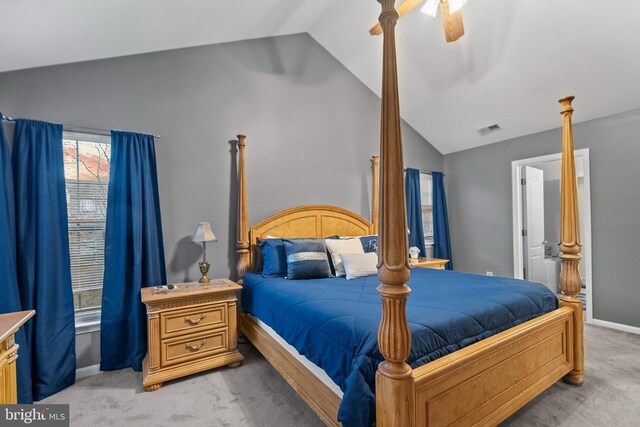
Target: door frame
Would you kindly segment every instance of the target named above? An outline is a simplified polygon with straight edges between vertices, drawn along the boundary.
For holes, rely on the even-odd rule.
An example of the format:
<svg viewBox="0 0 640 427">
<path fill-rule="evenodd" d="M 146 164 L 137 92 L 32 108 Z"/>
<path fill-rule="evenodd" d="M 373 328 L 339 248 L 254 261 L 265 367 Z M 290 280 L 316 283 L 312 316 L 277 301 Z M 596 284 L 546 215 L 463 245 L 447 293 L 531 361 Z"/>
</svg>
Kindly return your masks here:
<svg viewBox="0 0 640 427">
<path fill-rule="evenodd" d="M 562 152 L 554 154 L 512 161 L 512 195 L 513 215 L 512 219 L 513 229 L 513 268 L 515 278 L 523 279 L 524 252 L 522 235 L 523 223 L 521 180 L 523 166 L 562 159 Z M 581 236 L 582 244 L 582 260 L 585 264 L 587 301 L 586 308 L 586 323 L 593 323 L 592 259 L 591 222 L 591 200 L 590 169 L 589 148 L 574 150 L 574 158 L 583 158 L 584 186 L 584 202 L 585 212 L 580 211 L 579 214 L 584 221 L 584 236 Z"/>
</svg>

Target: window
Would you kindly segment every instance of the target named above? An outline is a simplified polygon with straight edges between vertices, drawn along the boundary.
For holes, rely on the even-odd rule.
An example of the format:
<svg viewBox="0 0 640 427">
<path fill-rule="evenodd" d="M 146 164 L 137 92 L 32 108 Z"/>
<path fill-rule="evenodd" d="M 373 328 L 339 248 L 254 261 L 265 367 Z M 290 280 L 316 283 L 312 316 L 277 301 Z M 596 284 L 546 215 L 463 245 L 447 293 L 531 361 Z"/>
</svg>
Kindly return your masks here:
<svg viewBox="0 0 640 427">
<path fill-rule="evenodd" d="M 433 238 L 433 226 L 432 203 L 432 178 L 430 174 L 420 173 L 420 180 L 421 200 L 423 224 L 425 244 L 428 258 L 432 256 Z"/>
<path fill-rule="evenodd" d="M 104 248 L 107 199 L 111 152 L 110 137 L 98 135 L 63 132 L 63 142 L 64 164 L 68 213 L 69 239 L 73 295 L 76 316 L 85 318 L 98 317 L 101 308 L 104 265 Z"/>
</svg>

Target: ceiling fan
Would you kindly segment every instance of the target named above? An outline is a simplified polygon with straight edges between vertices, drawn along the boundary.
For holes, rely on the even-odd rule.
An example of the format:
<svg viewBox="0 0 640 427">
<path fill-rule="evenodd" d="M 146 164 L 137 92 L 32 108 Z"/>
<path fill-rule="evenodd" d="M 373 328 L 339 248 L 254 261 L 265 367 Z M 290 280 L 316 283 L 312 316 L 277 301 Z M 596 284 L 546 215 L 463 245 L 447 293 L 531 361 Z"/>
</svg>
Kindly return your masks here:
<svg viewBox="0 0 640 427">
<path fill-rule="evenodd" d="M 467 0 L 427 0 L 423 7 L 421 8 L 421 12 L 434 18 L 437 16 L 438 7 L 440 6 L 440 13 L 441 13 L 445 36 L 447 42 L 454 42 L 464 35 L 464 29 L 462 19 L 461 9 L 467 2 Z M 401 17 L 412 10 L 425 0 L 406 0 L 395 9 Z M 382 28 L 379 23 L 374 26 L 369 31 L 371 35 L 378 35 L 382 34 Z"/>
</svg>

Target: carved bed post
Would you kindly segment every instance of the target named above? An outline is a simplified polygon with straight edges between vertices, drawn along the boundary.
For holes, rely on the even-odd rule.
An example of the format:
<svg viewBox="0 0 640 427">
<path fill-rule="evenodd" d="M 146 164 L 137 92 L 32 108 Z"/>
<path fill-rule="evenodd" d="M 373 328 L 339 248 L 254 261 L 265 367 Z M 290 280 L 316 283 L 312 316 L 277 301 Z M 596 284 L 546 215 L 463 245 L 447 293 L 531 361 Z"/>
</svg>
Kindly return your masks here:
<svg viewBox="0 0 640 427">
<path fill-rule="evenodd" d="M 371 221 L 373 225 L 373 234 L 378 234 L 379 210 L 379 155 L 373 155 L 372 158 L 372 212 Z"/>
<path fill-rule="evenodd" d="M 248 215 L 246 185 L 245 152 L 245 144 L 246 135 L 237 135 L 238 139 L 238 219 L 237 230 L 236 253 L 238 254 L 237 267 L 238 281 L 241 283 L 250 265 L 250 250 L 248 224 Z"/>
<path fill-rule="evenodd" d="M 566 382 L 577 385 L 582 384 L 584 376 L 583 318 L 583 306 L 581 301 L 578 297 L 582 284 L 578 268 L 581 257 L 580 252 L 581 248 L 579 231 L 578 208 L 572 127 L 572 106 L 573 96 L 561 98 L 561 114 L 563 118 L 563 132 L 561 180 L 561 215 L 560 246 L 562 267 L 560 278 L 560 305 L 572 307 L 574 311 L 574 369 L 565 378 Z"/>
<path fill-rule="evenodd" d="M 382 6 L 382 11 L 379 20 L 383 30 L 384 44 L 383 56 L 381 142 L 381 177 L 379 237 L 380 247 L 378 266 L 378 277 L 382 283 L 378 288 L 382 301 L 382 316 L 378 334 L 379 348 L 385 360 L 379 365 L 376 375 L 376 425 L 380 427 L 399 426 L 403 427 L 415 425 L 412 368 L 405 362 L 410 352 L 411 338 L 406 316 L 406 301 L 411 290 L 406 284 L 409 279 L 408 250 L 405 199 L 403 176 L 403 154 L 401 136 L 395 40 L 395 26 L 399 16 L 394 6 L 395 0 L 379 0 Z"/>
</svg>

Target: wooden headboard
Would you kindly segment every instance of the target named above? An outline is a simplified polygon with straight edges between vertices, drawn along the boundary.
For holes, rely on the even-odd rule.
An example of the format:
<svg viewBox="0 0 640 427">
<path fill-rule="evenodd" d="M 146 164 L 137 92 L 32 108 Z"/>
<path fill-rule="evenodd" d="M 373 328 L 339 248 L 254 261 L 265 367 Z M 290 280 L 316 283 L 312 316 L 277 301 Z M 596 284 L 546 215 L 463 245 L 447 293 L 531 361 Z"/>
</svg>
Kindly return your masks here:
<svg viewBox="0 0 640 427">
<path fill-rule="evenodd" d="M 326 205 L 306 205 L 288 209 L 280 212 L 251 227 L 249 231 L 250 253 L 250 271 L 255 271 L 260 265 L 260 252 L 257 244 L 259 238 L 266 238 L 270 236 L 281 238 L 321 238 L 336 235 L 358 236 L 374 234 L 374 227 L 372 223 L 354 212 L 338 207 Z"/>
</svg>

